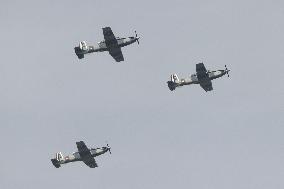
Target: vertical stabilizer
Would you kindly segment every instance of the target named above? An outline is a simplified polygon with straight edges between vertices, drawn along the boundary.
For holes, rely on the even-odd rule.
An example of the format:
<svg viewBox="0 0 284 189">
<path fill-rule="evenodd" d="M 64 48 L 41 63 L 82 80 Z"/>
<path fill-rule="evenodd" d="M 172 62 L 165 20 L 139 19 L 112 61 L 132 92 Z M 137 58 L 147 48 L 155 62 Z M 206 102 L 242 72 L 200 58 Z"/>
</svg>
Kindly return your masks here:
<svg viewBox="0 0 284 189">
<path fill-rule="evenodd" d="M 57 154 L 56 152 L 56 158 L 59 162 L 64 160 L 64 156 L 63 156 L 62 152 L 58 152 Z"/>
<path fill-rule="evenodd" d="M 78 44 L 80 45 L 74 48 L 75 52 L 75 53 L 79 59 L 80 59 L 84 58 L 84 54 L 88 53 L 89 49 L 89 47 L 85 41 L 83 41 Z"/>
<path fill-rule="evenodd" d="M 175 88 L 179 86 L 180 81 L 177 75 L 178 74 L 172 74 L 170 78 L 170 81 L 167 82 L 168 86 L 171 91 L 175 90 Z"/>
<path fill-rule="evenodd" d="M 172 74 L 171 77 L 171 81 L 175 83 L 179 83 L 180 81 L 177 75 L 178 74 Z"/>
<path fill-rule="evenodd" d="M 56 154 L 54 159 L 51 159 L 53 165 L 57 168 L 59 168 L 61 165 L 60 166 L 61 162 L 65 161 L 64 160 L 64 157 L 62 153 L 60 152 L 56 153 Z"/>
<path fill-rule="evenodd" d="M 79 48 L 83 51 L 88 51 L 88 49 L 89 49 L 87 44 L 86 41 L 83 41 L 79 43 Z"/>
</svg>

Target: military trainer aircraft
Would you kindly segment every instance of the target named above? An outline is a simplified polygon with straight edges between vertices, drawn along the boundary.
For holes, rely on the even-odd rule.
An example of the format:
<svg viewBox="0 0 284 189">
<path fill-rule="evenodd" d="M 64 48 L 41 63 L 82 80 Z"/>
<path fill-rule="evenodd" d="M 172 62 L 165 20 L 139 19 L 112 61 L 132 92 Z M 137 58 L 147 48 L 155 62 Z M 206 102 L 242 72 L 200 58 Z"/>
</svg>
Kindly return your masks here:
<svg viewBox="0 0 284 189">
<path fill-rule="evenodd" d="M 227 69 L 226 64 L 224 70 L 211 71 L 207 70 L 206 69 L 203 63 L 200 63 L 196 64 L 196 74 L 192 74 L 189 78 L 181 79 L 178 78 L 177 74 L 172 74 L 171 76 L 171 80 L 167 82 L 168 86 L 171 91 L 175 90 L 176 87 L 180 87 L 184 85 L 196 84 L 200 84 L 200 85 L 206 92 L 209 91 L 213 90 L 212 84 L 211 80 L 218 78 L 226 74 L 227 74 L 229 78 L 229 71 L 231 71 Z"/>
<path fill-rule="evenodd" d="M 136 42 L 139 44 L 139 37 L 137 37 L 137 34 L 135 30 L 135 37 L 131 37 L 123 38 L 115 37 L 110 27 L 106 27 L 101 29 L 103 29 L 104 40 L 93 46 L 88 46 L 86 42 L 84 41 L 80 42 L 78 46 L 74 48 L 75 52 L 79 59 L 85 58 L 84 57 L 84 55 L 87 54 L 95 52 L 99 52 L 108 51 L 110 55 L 114 58 L 116 62 L 124 61 L 124 58 L 121 49 L 121 47 L 123 47 L 133 43 Z"/>
<path fill-rule="evenodd" d="M 95 157 L 105 153 L 109 151 L 111 153 L 110 149 L 111 149 L 107 143 L 107 146 L 106 147 L 98 148 L 90 148 L 92 149 L 87 148 L 87 147 L 83 141 L 78 141 L 80 142 L 76 142 L 77 148 L 78 148 L 78 152 L 75 152 L 72 154 L 64 157 L 61 152 L 57 153 L 54 159 L 51 159 L 53 165 L 57 168 L 58 168 L 63 164 L 70 163 L 68 162 L 82 161 L 88 166 L 91 168 L 93 168 L 98 167 L 98 166 L 94 158 Z"/>
</svg>

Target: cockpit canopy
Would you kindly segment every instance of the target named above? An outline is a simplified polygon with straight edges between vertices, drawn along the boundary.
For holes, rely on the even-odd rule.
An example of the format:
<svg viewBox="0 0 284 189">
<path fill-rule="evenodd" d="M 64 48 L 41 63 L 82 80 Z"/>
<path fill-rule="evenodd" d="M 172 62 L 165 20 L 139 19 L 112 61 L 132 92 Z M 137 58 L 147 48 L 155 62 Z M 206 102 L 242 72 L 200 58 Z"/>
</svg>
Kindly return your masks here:
<svg viewBox="0 0 284 189">
<path fill-rule="evenodd" d="M 121 39 L 125 39 L 126 38 L 116 37 L 117 40 Z"/>
</svg>

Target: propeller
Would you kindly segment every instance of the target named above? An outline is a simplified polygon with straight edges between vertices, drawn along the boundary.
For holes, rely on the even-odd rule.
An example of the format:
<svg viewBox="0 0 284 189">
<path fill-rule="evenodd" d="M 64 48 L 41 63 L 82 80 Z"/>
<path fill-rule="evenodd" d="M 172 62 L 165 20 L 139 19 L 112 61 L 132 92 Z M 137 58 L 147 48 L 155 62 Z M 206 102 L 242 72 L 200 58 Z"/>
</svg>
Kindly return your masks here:
<svg viewBox="0 0 284 189">
<path fill-rule="evenodd" d="M 136 40 L 139 46 L 139 40 L 140 36 L 139 38 L 135 29 L 135 34 Z"/>
<path fill-rule="evenodd" d="M 111 155 L 111 148 L 108 143 L 107 146 L 108 150 L 110 153 Z"/>
<path fill-rule="evenodd" d="M 229 71 L 231 70 L 228 70 L 226 64 L 225 67 L 225 71 L 229 78 Z"/>
</svg>

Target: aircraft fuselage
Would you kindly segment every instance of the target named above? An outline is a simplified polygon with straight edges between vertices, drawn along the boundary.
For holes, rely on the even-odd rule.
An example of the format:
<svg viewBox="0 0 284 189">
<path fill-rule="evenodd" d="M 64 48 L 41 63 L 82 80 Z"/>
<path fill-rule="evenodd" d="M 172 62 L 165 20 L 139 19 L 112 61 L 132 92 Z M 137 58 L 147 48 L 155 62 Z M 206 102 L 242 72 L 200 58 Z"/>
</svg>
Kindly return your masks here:
<svg viewBox="0 0 284 189">
<path fill-rule="evenodd" d="M 210 71 L 199 74 L 192 74 L 189 78 L 185 78 L 179 79 L 177 77 L 176 81 L 173 77 L 173 74 L 171 77 L 171 81 L 168 81 L 168 86 L 170 89 L 171 90 L 175 90 L 176 87 L 180 87 L 185 85 L 198 84 L 203 83 L 201 82 L 206 82 L 206 81 L 215 79 L 221 77 L 227 73 L 226 70 L 219 70 L 215 71 Z"/>
<path fill-rule="evenodd" d="M 87 54 L 95 52 L 99 52 L 108 51 L 112 49 L 113 48 L 118 48 L 126 46 L 131 44 L 137 41 L 137 38 L 135 37 L 128 37 L 126 38 L 117 38 L 113 40 L 103 41 L 102 41 L 95 45 L 91 46 L 87 46 L 85 42 L 80 42 L 80 45 L 74 48 L 75 50 L 75 52 L 79 59 L 84 57 L 85 54 Z M 85 43 L 85 48 L 82 48 L 82 43 Z"/>
<path fill-rule="evenodd" d="M 82 157 L 80 156 L 79 152 L 74 152 L 74 153 L 70 155 L 64 156 L 61 154 L 60 153 L 61 157 L 59 157 L 59 153 L 56 154 L 57 159 L 59 162 L 59 164 L 65 164 L 71 162 L 79 161 L 83 161 Z M 102 148 L 91 149 L 89 150 L 90 152 L 92 157 L 95 157 L 101 155 L 105 153 L 110 150 L 106 147 L 102 147 Z"/>
<path fill-rule="evenodd" d="M 193 74 L 188 78 L 183 79 L 179 80 L 181 81 L 180 83 L 182 87 L 182 85 L 199 84 L 204 80 L 209 80 L 207 79 L 211 80 L 221 77 L 226 74 L 226 71 L 224 70 L 220 70 L 216 71 L 211 71 L 207 73 L 205 73 L 201 75 Z"/>
</svg>

